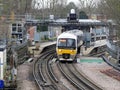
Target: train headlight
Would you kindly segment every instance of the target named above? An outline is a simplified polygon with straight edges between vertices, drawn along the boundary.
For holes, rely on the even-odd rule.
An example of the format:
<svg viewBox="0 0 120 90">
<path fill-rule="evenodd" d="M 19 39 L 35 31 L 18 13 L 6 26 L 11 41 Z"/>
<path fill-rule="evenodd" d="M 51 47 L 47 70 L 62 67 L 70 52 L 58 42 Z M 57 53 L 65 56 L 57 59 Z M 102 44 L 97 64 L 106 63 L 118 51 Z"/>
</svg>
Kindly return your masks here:
<svg viewBox="0 0 120 90">
<path fill-rule="evenodd" d="M 74 52 L 74 50 L 71 50 L 71 52 Z"/>
<path fill-rule="evenodd" d="M 61 48 L 60 50 L 59 48 L 59 52 L 62 52 Z"/>
</svg>

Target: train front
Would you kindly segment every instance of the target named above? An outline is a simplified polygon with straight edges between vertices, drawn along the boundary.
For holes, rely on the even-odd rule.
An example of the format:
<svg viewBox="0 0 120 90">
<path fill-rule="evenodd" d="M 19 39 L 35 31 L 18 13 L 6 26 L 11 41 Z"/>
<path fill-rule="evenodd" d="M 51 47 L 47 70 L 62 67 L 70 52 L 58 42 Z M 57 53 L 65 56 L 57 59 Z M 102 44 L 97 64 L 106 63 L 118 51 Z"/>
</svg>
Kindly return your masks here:
<svg viewBox="0 0 120 90">
<path fill-rule="evenodd" d="M 75 38 L 60 38 L 57 40 L 56 53 L 57 51 L 58 60 L 63 61 L 73 61 L 75 59 L 77 52 L 77 42 Z"/>
</svg>

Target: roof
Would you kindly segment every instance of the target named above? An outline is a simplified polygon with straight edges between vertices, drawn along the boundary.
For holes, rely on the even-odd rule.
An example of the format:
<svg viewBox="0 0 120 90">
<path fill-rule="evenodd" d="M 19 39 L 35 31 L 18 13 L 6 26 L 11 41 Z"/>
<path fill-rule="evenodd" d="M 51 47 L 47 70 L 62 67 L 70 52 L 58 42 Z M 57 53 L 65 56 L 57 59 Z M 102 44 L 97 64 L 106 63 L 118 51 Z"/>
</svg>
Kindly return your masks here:
<svg viewBox="0 0 120 90">
<path fill-rule="evenodd" d="M 107 44 L 106 39 L 102 40 L 95 41 L 95 43 L 94 47 L 98 47 L 103 46 Z"/>
<path fill-rule="evenodd" d="M 70 33 L 63 33 L 59 35 L 58 38 L 58 39 L 61 38 L 71 38 L 76 39 L 76 36 Z"/>
<path fill-rule="evenodd" d="M 98 20 L 88 19 L 80 19 L 77 21 L 81 22 L 92 23 L 98 23 L 102 21 Z"/>
<path fill-rule="evenodd" d="M 56 19 L 54 22 L 48 24 L 50 25 L 54 25 L 52 26 L 59 25 L 65 26 L 68 25 L 74 25 L 83 26 L 96 25 L 100 25 L 104 26 L 107 25 L 107 22 L 103 22 L 99 20 L 85 19 L 80 19 L 76 20 L 79 22 L 74 22 L 74 23 L 66 21 L 68 20 L 66 19 Z"/>
<path fill-rule="evenodd" d="M 73 30 L 71 30 L 64 33 L 70 33 L 76 35 L 76 36 L 83 35 L 83 32 L 81 30 L 75 29 Z"/>
<path fill-rule="evenodd" d="M 102 22 L 100 20 L 96 20 L 88 19 L 78 19 L 78 23 L 79 22 L 83 23 L 81 22 L 88 23 L 95 23 Z M 67 22 L 67 19 L 56 19 L 54 22 L 62 23 Z"/>
<path fill-rule="evenodd" d="M 99 20 L 87 19 L 77 19 L 77 22 L 68 22 L 66 18 L 65 19 L 61 19 L 51 20 L 53 21 L 49 20 L 47 20 L 41 21 L 43 20 L 39 21 L 36 20 L 26 21 L 27 26 L 28 25 L 39 25 L 37 24 L 44 25 L 57 26 L 73 25 L 83 26 L 94 25 L 105 25 L 103 26 L 108 25 L 107 22 L 103 22 Z"/>
<path fill-rule="evenodd" d="M 72 38 L 76 39 L 77 37 L 75 36 L 82 36 L 83 34 L 84 33 L 80 30 L 75 29 L 73 30 L 72 30 L 64 32 L 57 37 L 60 38 Z"/>
</svg>

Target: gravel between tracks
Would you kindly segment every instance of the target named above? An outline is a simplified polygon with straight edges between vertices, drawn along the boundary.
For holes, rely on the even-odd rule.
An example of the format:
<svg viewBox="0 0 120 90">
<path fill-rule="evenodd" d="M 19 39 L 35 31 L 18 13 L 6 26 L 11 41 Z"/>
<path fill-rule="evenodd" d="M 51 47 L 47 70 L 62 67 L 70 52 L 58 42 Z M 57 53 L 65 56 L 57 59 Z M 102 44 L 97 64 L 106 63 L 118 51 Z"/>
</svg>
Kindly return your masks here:
<svg viewBox="0 0 120 90">
<path fill-rule="evenodd" d="M 18 70 L 17 73 L 18 74 L 17 77 L 17 90 L 38 90 L 36 85 L 35 82 L 32 72 L 33 66 L 32 68 L 33 63 L 27 63 L 23 64 L 17 67 L 19 68 L 16 70 Z"/>
<path fill-rule="evenodd" d="M 77 67 L 78 71 L 82 71 L 84 75 L 85 75 L 90 79 L 94 81 L 96 83 L 104 89 L 102 90 L 120 90 L 120 81 L 119 81 L 108 76 L 100 72 L 101 71 L 103 71 L 109 69 L 113 69 L 113 68 L 109 66 L 105 63 L 104 62 L 102 63 L 77 63 L 76 65 L 76 69 Z M 38 90 L 33 77 L 32 74 L 32 63 L 25 63 L 27 64 L 20 65 L 18 68 L 18 72 L 17 81 L 18 85 L 17 90 Z M 67 82 L 65 80 L 64 84 Z M 62 81 L 64 81 L 63 79 L 62 79 L 61 77 Z M 57 75 L 60 76 L 62 75 Z M 72 88 L 70 89 L 72 90 Z"/>
<path fill-rule="evenodd" d="M 113 69 L 113 68 L 109 66 L 105 63 L 104 62 L 102 63 L 80 63 L 76 64 L 76 68 L 77 68 L 79 72 L 81 70 L 84 74 L 85 75 L 96 83 L 101 87 L 104 89 L 102 90 L 120 90 L 120 81 L 119 81 L 108 76 L 100 72 L 102 69 L 103 71 L 109 69 Z"/>
</svg>

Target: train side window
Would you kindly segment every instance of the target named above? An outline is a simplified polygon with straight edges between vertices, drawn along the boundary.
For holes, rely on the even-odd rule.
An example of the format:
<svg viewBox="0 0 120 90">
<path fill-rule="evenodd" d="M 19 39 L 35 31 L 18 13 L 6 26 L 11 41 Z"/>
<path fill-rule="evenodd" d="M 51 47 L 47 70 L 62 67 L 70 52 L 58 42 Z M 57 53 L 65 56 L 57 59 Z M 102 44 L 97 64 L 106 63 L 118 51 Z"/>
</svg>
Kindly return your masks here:
<svg viewBox="0 0 120 90">
<path fill-rule="evenodd" d="M 72 44 L 72 46 L 75 46 L 75 39 Z"/>
</svg>

